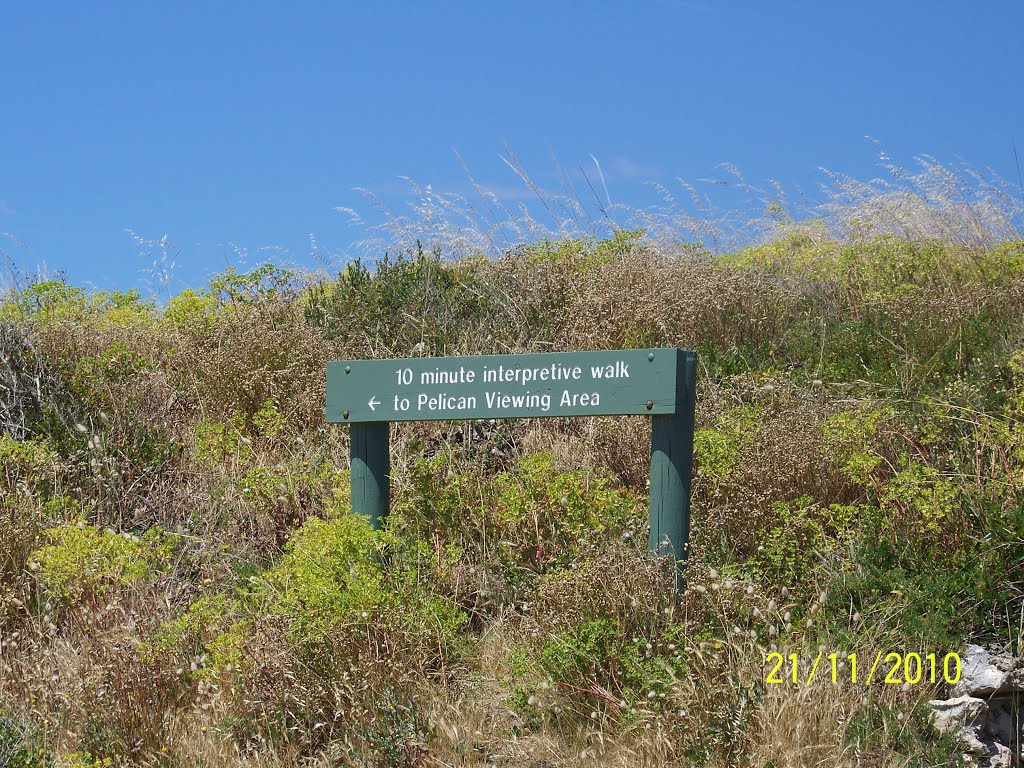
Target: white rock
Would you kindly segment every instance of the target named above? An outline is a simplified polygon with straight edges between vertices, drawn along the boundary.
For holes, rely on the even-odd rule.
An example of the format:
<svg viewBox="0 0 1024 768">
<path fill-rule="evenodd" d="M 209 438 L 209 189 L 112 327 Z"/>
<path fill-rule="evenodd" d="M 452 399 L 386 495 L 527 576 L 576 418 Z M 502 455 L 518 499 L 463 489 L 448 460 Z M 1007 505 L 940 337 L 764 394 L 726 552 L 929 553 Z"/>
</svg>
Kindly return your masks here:
<svg viewBox="0 0 1024 768">
<path fill-rule="evenodd" d="M 946 700 L 930 700 L 927 705 L 933 710 L 933 724 L 941 732 L 966 728 L 972 728 L 981 724 L 988 713 L 988 705 L 984 700 L 968 696 L 962 696 Z"/>
<path fill-rule="evenodd" d="M 992 652 L 976 645 L 969 645 L 962 655 L 962 679 L 952 688 L 950 700 L 934 700 L 928 703 L 934 713 L 933 722 L 939 731 L 957 733 L 969 754 L 964 755 L 965 764 L 979 768 L 1019 768 L 1024 765 L 1024 752 L 1014 753 L 1024 742 L 1024 733 L 1019 714 L 1024 698 L 1024 659 L 1015 659 L 1006 653 Z"/>
<path fill-rule="evenodd" d="M 952 689 L 952 696 L 987 696 L 1007 689 L 1007 684 L 1011 676 L 1016 671 L 1017 663 L 1009 654 L 993 654 L 980 646 L 968 645 L 962 660 L 962 675 L 960 680 Z"/>
</svg>

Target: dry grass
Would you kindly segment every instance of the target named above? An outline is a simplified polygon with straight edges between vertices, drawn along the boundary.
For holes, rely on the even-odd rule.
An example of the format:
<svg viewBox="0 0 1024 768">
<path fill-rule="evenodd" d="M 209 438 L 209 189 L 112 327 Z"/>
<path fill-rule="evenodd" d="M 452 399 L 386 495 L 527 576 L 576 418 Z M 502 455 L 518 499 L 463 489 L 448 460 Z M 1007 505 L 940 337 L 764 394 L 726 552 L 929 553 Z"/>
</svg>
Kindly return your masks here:
<svg viewBox="0 0 1024 768">
<path fill-rule="evenodd" d="M 906 242 L 937 241 L 981 250 L 1021 239 L 1024 226 L 1024 191 L 990 171 L 976 169 L 964 162 L 948 166 L 929 156 L 916 157 L 911 168 L 901 167 L 876 143 L 881 176 L 867 181 L 823 168 L 822 201 L 794 200 L 778 182 L 750 183 L 737 166 L 723 162 L 712 177 L 695 183 L 676 177 L 670 185 L 650 181 L 660 198 L 659 204 L 644 208 L 612 202 L 596 159 L 582 170 L 582 185 L 559 171 L 557 189 L 547 189 L 534 179 L 508 146 L 504 161 L 529 197 L 525 202 L 508 203 L 476 180 L 470 170 L 462 165 L 474 191 L 471 195 L 448 193 L 406 179 L 413 199 L 406 214 L 395 210 L 366 190 L 362 190 L 383 221 L 368 227 L 358 211 L 338 209 L 368 232 L 356 249 L 374 258 L 384 250 L 395 248 L 414 250 L 418 242 L 456 257 L 485 254 L 494 258 L 523 243 L 584 237 L 607 237 L 619 230 L 639 229 L 663 253 L 691 252 L 695 244 L 721 255 L 754 243 L 779 240 L 823 223 L 828 236 L 847 242 L 867 242 L 879 235 L 893 235 Z"/>
<path fill-rule="evenodd" d="M 811 686 L 765 685 L 765 656 L 775 648 L 813 659 L 820 644 L 868 656 L 896 641 L 925 644 L 989 629 L 1024 603 L 1023 535 L 1014 516 L 1024 464 L 1019 352 L 1024 348 L 1024 289 L 1018 244 L 1019 200 L 1003 187 L 926 162 L 919 173 L 863 184 L 836 176 L 823 224 L 799 223 L 782 204 L 755 221 L 719 213 L 698 192 L 685 210 L 665 189 L 665 207 L 643 213 L 609 205 L 598 175 L 593 177 L 597 212 L 570 189 L 546 193 L 509 157 L 544 214 L 507 208 L 481 188 L 473 201 L 424 190 L 412 217 L 392 217 L 382 232 L 392 244 L 437 243 L 451 256 L 487 253 L 492 259 L 412 265 L 412 288 L 369 282 L 384 307 L 411 294 L 416 311 L 362 317 L 359 304 L 318 304 L 314 277 L 270 273 L 273 290 L 241 281 L 159 310 L 20 310 L 2 330 L 0 514 L 0 710 L 36 726 L 49 751 L 76 768 L 94 758 L 145 766 L 644 766 L 900 766 L 941 764 L 955 749 L 928 734 L 919 706 L 934 690 L 818 682 Z M 667 574 L 641 551 L 646 532 L 606 499 L 634 502 L 646 493 L 650 425 L 645 418 L 560 419 L 480 424 L 413 423 L 393 428 L 393 489 L 405 524 L 378 560 L 384 591 L 412 602 L 427 596 L 466 614 L 451 634 L 348 618 L 311 639 L 260 588 L 309 521 L 335 520 L 346 504 L 347 436 L 321 424 L 327 359 L 430 352 L 429 341 L 450 354 L 664 346 L 701 349 L 693 540 L 686 592 L 677 603 Z M 53 527 L 79 521 L 101 540 L 131 540 L 154 528 L 176 534 L 168 562 L 130 584 L 100 558 L 82 570 L 83 596 L 68 600 L 37 562 Z M 571 495 L 608 515 L 568 535 L 558 525 Z M 830 418 L 884 410 L 865 435 L 828 436 Z M 551 456 L 550 477 L 529 477 L 520 460 L 543 451 Z M 739 234 L 768 245 L 716 257 Z M 455 269 L 455 294 L 443 294 L 430 279 Z M 648 229 L 645 240 L 623 233 L 614 217 Z M 896 548 L 919 543 L 913 555 L 873 548 L 881 539 Z M 545 537 L 562 548 L 543 561 L 537 544 Z M 732 183 L 746 195 L 765 196 L 734 175 Z M 483 309 L 457 303 L 471 287 Z M 560 241 L 516 248 L 541 236 Z M 349 564 L 336 582 L 356 581 Z"/>
</svg>

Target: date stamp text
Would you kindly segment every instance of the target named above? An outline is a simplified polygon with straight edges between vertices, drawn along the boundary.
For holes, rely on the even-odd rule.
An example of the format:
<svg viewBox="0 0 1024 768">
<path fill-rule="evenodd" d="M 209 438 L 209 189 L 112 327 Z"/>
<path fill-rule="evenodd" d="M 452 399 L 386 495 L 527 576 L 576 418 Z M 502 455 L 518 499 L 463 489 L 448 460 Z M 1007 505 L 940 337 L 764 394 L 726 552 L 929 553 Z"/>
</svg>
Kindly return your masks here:
<svg viewBox="0 0 1024 768">
<path fill-rule="evenodd" d="M 962 672 L 962 664 L 958 653 L 941 654 L 910 652 L 904 653 L 879 651 L 872 657 L 862 657 L 855 653 L 826 653 L 823 649 L 813 659 L 796 653 L 784 654 L 777 652 L 768 653 L 765 659 L 765 683 L 770 684 L 797 684 L 810 685 L 816 680 L 827 680 L 834 684 L 845 683 L 870 685 L 874 682 L 890 685 L 910 685 L 944 683 L 952 685 L 959 682 Z"/>
</svg>

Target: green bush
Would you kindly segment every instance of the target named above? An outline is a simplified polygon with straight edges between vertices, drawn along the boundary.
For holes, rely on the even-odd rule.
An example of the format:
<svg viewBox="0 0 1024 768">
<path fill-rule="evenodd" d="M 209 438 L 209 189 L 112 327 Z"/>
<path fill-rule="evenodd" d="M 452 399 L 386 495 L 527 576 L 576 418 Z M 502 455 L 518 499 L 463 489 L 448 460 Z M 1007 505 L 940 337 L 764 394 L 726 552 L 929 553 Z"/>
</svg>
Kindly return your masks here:
<svg viewBox="0 0 1024 768">
<path fill-rule="evenodd" d="M 0 298 L 0 320 L 29 321 L 51 324 L 95 321 L 102 327 L 128 328 L 150 323 L 155 318 L 155 306 L 152 300 L 144 300 L 138 290 L 88 292 L 84 289 L 69 285 L 64 280 L 47 280 L 34 283 L 20 291 Z"/>
<path fill-rule="evenodd" d="M 109 529 L 104 530 L 80 520 L 75 523 L 48 529 L 45 533 L 51 542 L 32 554 L 39 567 L 40 579 L 50 592 L 73 604 L 86 598 L 101 599 L 112 589 L 134 586 L 154 578 L 167 570 L 176 542 L 176 537 L 153 527 L 140 536 L 127 532 L 119 534 Z"/>
<path fill-rule="evenodd" d="M 757 575 L 766 583 L 794 585 L 800 583 L 808 584 L 808 577 L 840 547 L 868 531 L 870 523 L 881 518 L 881 512 L 874 507 L 834 504 L 820 505 L 807 496 L 789 502 L 774 502 L 773 511 L 777 517 L 777 524 L 769 530 L 757 552 L 745 566 Z"/>
<path fill-rule="evenodd" d="M 513 697 L 520 705 L 536 694 L 542 708 L 551 716 L 557 707 L 587 718 L 594 709 L 630 721 L 640 713 L 658 712 L 665 706 L 670 683 L 688 671 L 683 650 L 687 628 L 674 620 L 672 574 L 630 543 L 607 544 L 590 555 L 550 570 L 540 578 L 522 610 L 520 639 L 508 659 Z"/>
<path fill-rule="evenodd" d="M 646 510 L 640 497 L 627 489 L 616 487 L 609 477 L 599 472 L 580 471 L 558 472 L 552 455 L 544 452 L 522 457 L 514 471 L 500 474 L 495 479 L 496 498 L 495 515 L 507 536 L 517 531 L 536 541 L 535 557 L 541 561 L 555 564 L 569 562 L 583 549 L 602 541 L 615 541 L 642 531 L 646 520 Z"/>
<path fill-rule="evenodd" d="M 558 471 L 553 454 L 542 452 L 522 457 L 513 468 L 489 478 L 471 470 L 457 473 L 446 455 L 416 462 L 411 469 L 412 483 L 395 501 L 397 526 L 417 536 L 428 537 L 435 534 L 471 553 L 471 557 L 497 561 L 507 568 L 509 576 L 520 567 L 539 569 L 563 564 L 603 543 L 645 534 L 646 512 L 642 497 L 630 489 L 617 487 L 608 475 L 600 471 Z"/>
<path fill-rule="evenodd" d="M 76 752 L 64 756 L 61 761 L 62 768 L 112 768 L 115 764 L 114 759 L 110 757 L 94 757 L 90 752 Z"/>
<path fill-rule="evenodd" d="M 301 284 L 299 277 L 295 272 L 267 263 L 246 273 L 239 274 L 233 266 L 210 280 L 208 293 L 222 307 L 237 307 L 258 302 L 270 298 L 296 298 Z"/>
<path fill-rule="evenodd" d="M 243 414 L 236 412 L 225 422 L 211 421 L 202 421 L 195 425 L 193 443 L 195 456 L 201 466 L 211 469 L 223 465 L 229 458 L 237 460 L 242 457 L 248 458 L 251 454 L 251 439 L 245 435 L 245 419 Z"/>
<path fill-rule="evenodd" d="M 277 564 L 245 581 L 233 598 L 205 598 L 161 631 L 160 653 L 199 654 L 207 666 L 198 676 L 224 682 L 229 713 L 225 729 L 255 745 L 269 739 L 308 750 L 330 747 L 331 739 L 344 739 L 350 748 L 378 756 L 391 755 L 381 765 L 404 765 L 403 756 L 426 736 L 423 720 L 415 704 L 418 681 L 461 647 L 460 634 L 467 616 L 419 570 L 416 555 L 405 551 L 407 543 L 386 532 L 373 530 L 366 518 L 331 505 L 331 519 L 310 518 L 293 536 Z M 287 688 L 280 685 L 281 678 L 291 681 Z M 304 693 L 297 698 L 291 686 Z"/>
<path fill-rule="evenodd" d="M 617 623 L 607 619 L 596 619 L 585 622 L 565 633 L 551 636 L 540 652 L 540 664 L 543 671 L 559 684 L 566 686 L 596 685 L 616 698 L 610 703 L 617 711 L 625 701 L 627 713 L 630 706 L 661 707 L 664 693 L 674 674 L 683 672 L 684 668 L 678 658 L 670 654 L 663 656 L 655 651 L 646 637 L 628 638 Z M 594 701 L 585 689 L 577 692 L 585 695 L 579 701 L 581 715 L 589 712 L 588 705 Z"/>
<path fill-rule="evenodd" d="M 1019 243 L 985 253 L 961 249 L 938 242 L 913 242 L 886 236 L 867 242 L 843 244 L 804 230 L 787 239 L 744 250 L 721 261 L 724 268 L 768 273 L 796 284 L 802 293 L 802 308 L 785 327 L 783 337 L 774 341 L 769 361 L 754 349 L 754 368 L 780 357 L 825 379 L 840 381 L 867 380 L 916 392 L 931 392 L 955 375 L 984 368 L 1000 354 L 998 339 L 1020 323 L 1022 290 Z"/>
<path fill-rule="evenodd" d="M 422 642 L 431 643 L 435 639 L 443 644 L 453 641 L 466 618 L 451 602 L 430 592 L 429 587 L 419 584 L 416 574 L 388 568 L 380 562 L 388 548 L 399 545 L 388 533 L 373 530 L 364 516 L 352 513 L 341 513 L 329 521 L 312 518 L 291 539 L 280 562 L 260 578 L 257 593 L 262 601 L 261 612 L 284 617 L 297 640 L 304 642 L 321 640 L 336 630 L 382 622 L 413 637 L 423 634 Z"/>
<path fill-rule="evenodd" d="M 38 546 L 41 532 L 69 501 L 58 493 L 63 467 L 58 456 L 45 440 L 16 440 L 6 435 L 0 435 L 0 543 L 0 595 L 11 590 L 10 595 L 23 582 L 27 564 L 33 550 Z"/>
<path fill-rule="evenodd" d="M 441 355 L 456 351 L 468 344 L 476 346 L 475 336 L 496 316 L 505 312 L 479 279 L 472 263 L 444 263 L 438 253 L 428 254 L 421 249 L 414 255 L 400 254 L 393 259 L 386 255 L 371 268 L 358 259 L 343 270 L 336 280 L 311 288 L 306 299 L 305 314 L 308 322 L 330 339 L 339 341 L 350 349 L 370 351 L 382 347 L 392 354 L 411 354 L 414 348 L 428 354 Z"/>
<path fill-rule="evenodd" d="M 161 321 L 178 332 L 200 336 L 204 335 L 210 331 L 214 315 L 217 308 L 217 301 L 213 296 L 190 289 L 186 289 L 170 299 L 161 316 Z"/>
<path fill-rule="evenodd" d="M 8 713 L 0 712 L 0 766 L 7 768 L 50 768 L 54 763 L 44 744 L 40 730 L 35 726 Z"/>
<path fill-rule="evenodd" d="M 31 493 L 46 493 L 53 489 L 59 466 L 59 458 L 45 440 L 17 440 L 5 434 L 0 434 L 0 486 L 8 498 L 12 498 L 20 491 Z"/>
<path fill-rule="evenodd" d="M 117 341 L 95 356 L 83 357 L 77 360 L 68 378 L 68 382 L 73 392 L 81 403 L 92 409 L 97 409 L 111 406 L 111 387 L 120 387 L 154 370 L 154 365 L 141 354 L 130 349 L 125 341 Z"/>
<path fill-rule="evenodd" d="M 757 406 L 747 405 L 731 409 L 719 417 L 715 427 L 706 427 L 694 430 L 694 451 L 696 471 L 712 483 L 712 495 L 717 492 L 718 488 L 735 469 L 742 455 L 750 446 L 755 436 L 761 412 Z"/>
<path fill-rule="evenodd" d="M 874 475 L 885 460 L 879 452 L 878 442 L 879 432 L 886 422 L 892 420 L 895 415 L 893 409 L 866 404 L 853 411 L 841 411 L 828 418 L 821 427 L 829 446 L 838 461 L 840 471 L 853 482 L 866 488 L 875 486 Z"/>
<path fill-rule="evenodd" d="M 936 533 L 954 528 L 961 522 L 959 490 L 952 481 L 944 477 L 938 469 L 918 461 L 911 461 L 889 481 L 883 503 L 893 514 L 895 525 L 901 525 L 910 532 L 918 534 Z"/>
<path fill-rule="evenodd" d="M 292 538 L 280 563 L 261 577 L 259 591 L 265 601 L 265 612 L 285 617 L 298 638 L 317 641 L 339 626 L 364 623 L 371 612 L 375 613 L 389 600 L 384 585 L 384 576 L 379 560 L 384 547 L 385 537 L 372 530 L 364 517 L 354 514 L 344 514 L 329 522 L 318 519 L 309 520 Z"/>
<path fill-rule="evenodd" d="M 268 264 L 264 264 L 246 273 L 239 273 L 233 266 L 211 278 L 205 290 L 186 289 L 170 298 L 159 319 L 164 326 L 191 339 L 206 339 L 217 327 L 236 322 L 249 311 L 271 309 L 270 314 L 278 319 L 284 316 L 278 311 L 299 295 L 303 282 L 295 272 Z"/>
</svg>

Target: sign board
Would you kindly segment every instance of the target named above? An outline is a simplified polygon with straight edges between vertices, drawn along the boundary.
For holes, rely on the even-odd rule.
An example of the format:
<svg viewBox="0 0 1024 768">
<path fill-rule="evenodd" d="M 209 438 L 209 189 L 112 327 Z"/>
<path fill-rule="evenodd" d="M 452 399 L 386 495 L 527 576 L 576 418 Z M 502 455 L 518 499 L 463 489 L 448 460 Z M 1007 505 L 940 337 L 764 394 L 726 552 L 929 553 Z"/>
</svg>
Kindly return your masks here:
<svg viewBox="0 0 1024 768">
<path fill-rule="evenodd" d="M 355 422 L 530 418 L 636 414 L 654 415 L 675 413 L 677 408 L 675 383 L 678 360 L 676 349 L 642 349 L 634 350 L 328 362 L 326 418 L 328 422 Z"/>
<path fill-rule="evenodd" d="M 652 416 L 649 550 L 682 563 L 687 555 L 695 406 L 696 354 L 676 349 L 630 350 L 375 360 L 331 361 L 327 367 L 326 421 L 351 424 L 351 496 L 353 510 L 368 515 L 376 528 L 389 513 L 390 421 L 453 420 L 565 417 L 642 414 Z"/>
</svg>

